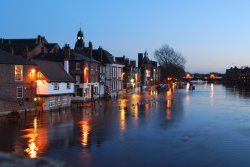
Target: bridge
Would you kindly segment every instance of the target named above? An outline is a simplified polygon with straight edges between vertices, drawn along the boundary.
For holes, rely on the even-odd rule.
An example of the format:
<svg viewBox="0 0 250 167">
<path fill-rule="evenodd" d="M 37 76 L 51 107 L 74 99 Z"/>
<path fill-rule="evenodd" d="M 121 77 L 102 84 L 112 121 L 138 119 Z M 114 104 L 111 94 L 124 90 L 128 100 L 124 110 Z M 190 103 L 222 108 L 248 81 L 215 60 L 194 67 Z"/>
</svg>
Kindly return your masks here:
<svg viewBox="0 0 250 167">
<path fill-rule="evenodd" d="M 187 73 L 186 76 L 183 77 L 183 80 L 187 82 L 194 81 L 198 81 L 198 80 L 210 82 L 219 82 L 223 80 L 224 75 L 222 74 L 217 73 L 201 74 L 195 74 Z"/>
</svg>

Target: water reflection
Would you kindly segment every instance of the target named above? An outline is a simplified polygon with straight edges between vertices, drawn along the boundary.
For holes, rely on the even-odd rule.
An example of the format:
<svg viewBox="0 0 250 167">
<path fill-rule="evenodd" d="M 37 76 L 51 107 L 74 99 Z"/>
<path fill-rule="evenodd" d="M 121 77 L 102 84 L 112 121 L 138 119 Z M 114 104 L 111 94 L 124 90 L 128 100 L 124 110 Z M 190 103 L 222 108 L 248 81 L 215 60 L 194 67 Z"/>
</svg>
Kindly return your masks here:
<svg viewBox="0 0 250 167">
<path fill-rule="evenodd" d="M 31 158 L 42 157 L 48 157 L 66 161 L 71 163 L 84 164 L 87 166 L 102 166 L 102 162 L 119 162 L 119 160 L 115 160 L 106 155 L 115 153 L 119 147 L 121 150 L 120 156 L 124 153 L 129 156 L 131 150 L 135 152 L 136 145 L 132 145 L 139 140 L 145 143 L 145 148 L 149 144 L 146 141 L 148 136 L 153 137 L 156 131 L 161 130 L 165 131 L 165 127 L 172 127 L 182 119 L 183 113 L 183 99 L 185 99 L 185 92 L 179 92 L 177 90 L 172 89 L 166 92 L 156 93 L 134 94 L 128 95 L 127 98 L 119 99 L 119 101 L 102 101 L 102 106 L 96 103 L 96 111 L 90 107 L 86 107 L 79 111 L 69 112 L 45 112 L 40 115 L 27 117 L 18 130 L 12 136 L 8 137 L 9 140 L 17 138 L 16 142 L 10 146 L 17 145 L 21 148 L 19 154 L 27 156 Z M 101 160 L 95 156 L 102 156 Z M 152 140 L 149 145 L 156 142 Z M 121 141 L 118 136 L 123 136 Z M 98 107 L 103 109 L 99 112 Z M 0 135 L 4 134 L 2 131 Z M 92 164 L 94 161 L 95 165 Z"/>
<path fill-rule="evenodd" d="M 214 104 L 214 83 L 211 83 L 210 88 L 210 98 L 211 106 L 215 105 Z"/>
<path fill-rule="evenodd" d="M 82 120 L 84 121 L 80 121 L 79 124 L 81 131 L 82 134 L 81 139 L 81 143 L 84 148 L 88 146 L 89 138 L 90 130 L 91 132 L 90 121 L 88 120 Z"/>
<path fill-rule="evenodd" d="M 166 93 L 166 103 L 167 101 L 166 110 L 166 119 L 169 120 L 171 119 L 171 113 L 172 99 L 172 92 L 170 88 Z"/>
<path fill-rule="evenodd" d="M 28 148 L 24 149 L 25 154 L 26 152 L 30 158 L 36 158 L 41 152 L 45 150 L 48 144 L 48 130 L 45 128 L 38 128 L 38 121 L 37 117 L 34 117 L 33 122 L 33 128 L 29 128 L 24 130 L 23 131 L 28 134 L 22 136 L 22 138 L 26 139 L 27 141 L 27 147 Z"/>
<path fill-rule="evenodd" d="M 227 90 L 226 92 L 228 96 L 234 96 L 236 98 L 239 96 L 245 98 L 250 98 L 250 88 L 246 86 L 240 86 L 242 87 L 238 86 L 240 87 L 235 86 L 231 86 L 225 85 L 225 86 Z"/>
</svg>

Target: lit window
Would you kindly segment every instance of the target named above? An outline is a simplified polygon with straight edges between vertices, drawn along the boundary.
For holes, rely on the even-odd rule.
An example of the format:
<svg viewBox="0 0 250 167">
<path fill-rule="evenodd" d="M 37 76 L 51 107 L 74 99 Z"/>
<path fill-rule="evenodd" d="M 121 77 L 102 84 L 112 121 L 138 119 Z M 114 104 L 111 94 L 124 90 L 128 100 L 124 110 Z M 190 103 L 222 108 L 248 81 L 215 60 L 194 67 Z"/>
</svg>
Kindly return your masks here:
<svg viewBox="0 0 250 167">
<path fill-rule="evenodd" d="M 23 66 L 21 65 L 15 65 L 15 81 L 23 81 Z"/>
<path fill-rule="evenodd" d="M 54 82 L 53 84 L 54 86 L 54 90 L 59 90 L 59 83 L 58 82 Z"/>
<path fill-rule="evenodd" d="M 17 98 L 23 98 L 23 87 L 17 87 Z"/>
</svg>

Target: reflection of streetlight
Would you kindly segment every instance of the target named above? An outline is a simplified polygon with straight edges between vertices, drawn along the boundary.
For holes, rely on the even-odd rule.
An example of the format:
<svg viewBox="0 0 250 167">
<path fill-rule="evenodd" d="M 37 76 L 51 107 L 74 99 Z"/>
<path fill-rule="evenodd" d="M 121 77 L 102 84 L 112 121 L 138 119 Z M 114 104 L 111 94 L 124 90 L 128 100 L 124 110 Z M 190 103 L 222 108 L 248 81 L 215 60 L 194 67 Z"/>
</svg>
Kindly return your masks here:
<svg viewBox="0 0 250 167">
<path fill-rule="evenodd" d="M 89 140 L 89 136 L 91 129 L 90 125 L 88 120 L 84 120 L 80 122 L 79 122 L 82 134 L 81 139 L 81 144 L 84 146 L 82 147 L 87 147 L 88 145 Z"/>
</svg>

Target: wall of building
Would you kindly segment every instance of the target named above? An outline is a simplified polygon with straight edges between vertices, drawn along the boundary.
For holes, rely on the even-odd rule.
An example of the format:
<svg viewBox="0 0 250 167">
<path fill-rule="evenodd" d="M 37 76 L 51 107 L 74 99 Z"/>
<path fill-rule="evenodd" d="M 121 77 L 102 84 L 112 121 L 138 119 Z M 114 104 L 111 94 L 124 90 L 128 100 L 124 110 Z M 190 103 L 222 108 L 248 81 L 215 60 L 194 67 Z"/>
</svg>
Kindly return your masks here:
<svg viewBox="0 0 250 167">
<path fill-rule="evenodd" d="M 35 69 L 35 67 L 31 65 L 23 65 L 23 80 L 21 81 L 15 81 L 15 65 L 1 64 L 0 65 L 0 112 L 8 112 L 14 110 L 22 111 L 25 110 L 32 110 L 35 108 L 35 104 L 33 100 L 35 96 L 36 90 L 35 77 L 36 77 L 35 73 L 32 73 L 32 69 Z M 17 87 L 22 87 L 23 89 L 23 98 L 17 98 Z"/>
<path fill-rule="evenodd" d="M 45 80 L 38 80 L 37 83 L 37 95 L 51 95 L 68 94 L 73 94 L 74 92 L 74 83 L 68 83 L 70 84 L 70 88 L 68 90 L 67 86 L 67 83 L 63 82 L 57 84 L 59 84 L 59 89 L 57 90 L 54 89 L 54 85 L 55 83 L 53 82 L 49 83 Z"/>
<path fill-rule="evenodd" d="M 67 107 L 69 107 L 71 104 L 71 100 L 72 96 L 70 95 L 58 95 L 56 96 L 57 95 L 53 96 L 45 97 L 39 96 L 38 99 L 42 101 L 42 109 L 40 108 L 37 109 L 40 110 L 38 109 L 45 111 L 61 109 Z"/>
</svg>

